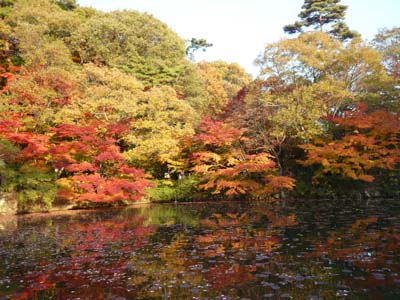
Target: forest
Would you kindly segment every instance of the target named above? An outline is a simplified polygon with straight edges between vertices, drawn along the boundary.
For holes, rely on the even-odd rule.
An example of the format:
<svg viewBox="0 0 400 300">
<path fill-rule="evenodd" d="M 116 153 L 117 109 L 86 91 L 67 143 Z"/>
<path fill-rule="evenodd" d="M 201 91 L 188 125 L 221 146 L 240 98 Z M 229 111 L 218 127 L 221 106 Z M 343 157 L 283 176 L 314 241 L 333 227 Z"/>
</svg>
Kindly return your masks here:
<svg viewBox="0 0 400 300">
<path fill-rule="evenodd" d="M 381 29 L 370 42 L 364 39 L 344 23 L 346 8 L 337 1 L 305 1 L 297 21 L 284 27 L 286 38 L 267 45 L 254 60 L 260 72 L 254 79 L 237 63 L 193 61 L 196 51 L 206 50 L 211 44 L 201 37 L 184 40 L 153 15 L 130 10 L 104 12 L 78 5 L 75 0 L 2 0 L 0 4 L 0 201 L 15 201 L 19 213 L 49 210 L 53 207 L 85 208 L 117 206 L 140 202 L 218 200 L 278 200 L 282 198 L 394 198 L 400 196 L 400 27 Z"/>
</svg>

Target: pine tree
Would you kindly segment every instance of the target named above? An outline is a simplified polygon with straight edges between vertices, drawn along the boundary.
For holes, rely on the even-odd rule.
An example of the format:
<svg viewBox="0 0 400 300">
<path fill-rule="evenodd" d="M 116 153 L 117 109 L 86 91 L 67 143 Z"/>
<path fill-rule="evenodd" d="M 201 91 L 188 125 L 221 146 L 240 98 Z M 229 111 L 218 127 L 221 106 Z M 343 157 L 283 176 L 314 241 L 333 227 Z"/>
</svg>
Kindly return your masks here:
<svg viewBox="0 0 400 300">
<path fill-rule="evenodd" d="M 305 27 L 312 27 L 316 30 L 324 31 L 325 25 L 330 25 L 326 31 L 330 34 L 342 40 L 351 39 L 359 34 L 350 30 L 344 22 L 345 13 L 347 9 L 347 6 L 339 4 L 341 0 L 305 0 L 299 15 L 300 21 L 296 21 L 295 23 L 284 26 L 284 30 L 286 33 L 293 34 L 298 32 L 302 32 Z"/>
</svg>

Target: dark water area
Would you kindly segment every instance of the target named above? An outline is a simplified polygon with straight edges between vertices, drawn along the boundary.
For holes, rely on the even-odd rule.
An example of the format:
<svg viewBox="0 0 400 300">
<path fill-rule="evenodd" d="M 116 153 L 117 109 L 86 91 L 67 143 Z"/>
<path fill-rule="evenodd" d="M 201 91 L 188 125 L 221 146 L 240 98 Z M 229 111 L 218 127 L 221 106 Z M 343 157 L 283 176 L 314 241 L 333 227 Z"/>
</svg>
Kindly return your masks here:
<svg viewBox="0 0 400 300">
<path fill-rule="evenodd" d="M 284 205 L 255 202 L 170 204 L 92 212 L 87 211 L 43 216 L 25 216 L 0 220 L 0 299 L 114 300 L 133 299 L 318 299 L 400 299 L 400 200 L 381 200 L 366 202 L 305 201 L 288 203 Z"/>
</svg>

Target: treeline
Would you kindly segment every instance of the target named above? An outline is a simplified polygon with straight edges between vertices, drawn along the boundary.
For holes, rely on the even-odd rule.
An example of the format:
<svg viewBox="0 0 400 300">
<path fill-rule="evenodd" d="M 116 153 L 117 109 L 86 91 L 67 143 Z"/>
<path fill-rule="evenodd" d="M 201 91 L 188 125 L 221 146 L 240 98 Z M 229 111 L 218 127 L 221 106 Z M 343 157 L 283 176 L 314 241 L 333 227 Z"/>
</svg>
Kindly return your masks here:
<svg viewBox="0 0 400 300">
<path fill-rule="evenodd" d="M 0 151 L 1 197 L 17 199 L 20 211 L 43 209 L 62 203 L 72 203 L 78 206 L 103 205 L 128 203 L 142 199 L 159 200 L 187 200 L 244 197 L 258 199 L 282 196 L 305 197 L 332 197 L 342 194 L 361 193 L 369 195 L 390 196 L 398 195 L 400 189 L 399 174 L 399 82 L 400 28 L 380 31 L 372 43 L 367 43 L 346 29 L 346 38 L 323 32 L 309 32 L 268 45 L 256 61 L 261 71 L 254 81 L 239 65 L 222 62 L 196 63 L 187 58 L 188 52 L 192 57 L 196 47 L 211 46 L 204 40 L 192 39 L 189 45 L 161 22 L 148 14 L 134 11 L 117 11 L 106 13 L 77 5 L 74 0 L 8 0 L 0 2 Z M 193 45 L 193 41 L 203 41 L 198 45 Z"/>
</svg>

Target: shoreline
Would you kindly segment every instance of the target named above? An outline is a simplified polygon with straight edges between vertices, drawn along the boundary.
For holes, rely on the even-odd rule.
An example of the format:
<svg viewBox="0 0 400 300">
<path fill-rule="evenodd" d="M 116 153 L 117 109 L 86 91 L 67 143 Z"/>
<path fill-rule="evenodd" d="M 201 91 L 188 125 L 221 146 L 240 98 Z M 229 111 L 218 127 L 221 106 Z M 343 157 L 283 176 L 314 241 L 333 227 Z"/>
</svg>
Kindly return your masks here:
<svg viewBox="0 0 400 300">
<path fill-rule="evenodd" d="M 226 203 L 239 202 L 268 202 L 276 204 L 277 203 L 286 203 L 294 201 L 351 201 L 372 201 L 376 200 L 395 201 L 399 201 L 400 199 L 393 197 L 376 197 L 356 199 L 352 198 L 349 195 L 349 198 L 340 198 L 332 199 L 328 197 L 326 198 L 313 198 L 309 199 L 305 198 L 298 198 L 272 199 L 268 200 L 262 199 L 238 199 L 222 200 L 212 199 L 208 201 L 207 200 L 187 201 L 173 201 L 175 200 L 154 202 L 148 201 L 144 202 L 132 203 L 128 205 L 113 206 L 107 207 L 101 207 L 75 208 L 66 206 L 62 207 L 61 206 L 52 208 L 46 211 L 34 211 L 18 213 L 19 212 L 0 212 L 0 221 L 12 220 L 18 218 L 42 217 L 64 215 L 73 215 L 84 212 L 96 212 L 108 210 L 117 210 L 133 208 L 145 207 L 153 205 L 172 204 L 186 205 L 191 204 L 206 204 L 212 202 Z"/>
</svg>

